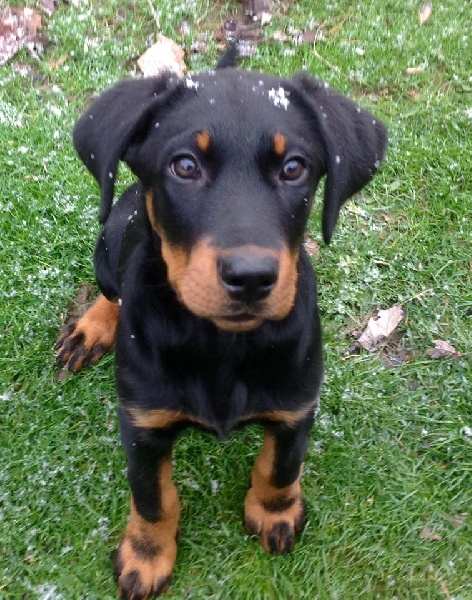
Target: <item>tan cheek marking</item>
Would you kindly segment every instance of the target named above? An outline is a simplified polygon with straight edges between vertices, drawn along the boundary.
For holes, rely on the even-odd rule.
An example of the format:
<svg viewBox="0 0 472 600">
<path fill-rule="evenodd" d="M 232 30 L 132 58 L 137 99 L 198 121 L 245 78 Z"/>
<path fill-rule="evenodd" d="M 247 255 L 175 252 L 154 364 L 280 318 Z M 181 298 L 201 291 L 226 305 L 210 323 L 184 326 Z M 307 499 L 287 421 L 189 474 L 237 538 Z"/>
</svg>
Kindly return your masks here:
<svg viewBox="0 0 472 600">
<path fill-rule="evenodd" d="M 225 312 L 228 298 L 219 282 L 217 267 L 217 250 L 211 245 L 211 241 L 208 237 L 199 243 L 191 250 L 186 271 L 176 286 L 181 300 L 189 310 L 198 316 L 206 318 L 213 318 Z"/>
<path fill-rule="evenodd" d="M 298 274 L 297 266 L 299 255 L 299 250 L 291 251 L 287 248 L 279 254 L 279 276 L 277 282 L 276 287 L 268 298 L 267 305 L 263 315 L 268 319 L 275 320 L 281 320 L 287 317 L 293 307 L 297 288 Z"/>
<path fill-rule="evenodd" d="M 196 134 L 195 139 L 197 145 L 201 152 L 206 153 L 210 148 L 211 140 L 210 135 L 208 131 L 201 131 Z"/>
<path fill-rule="evenodd" d="M 155 214 L 153 200 L 153 196 L 152 192 L 147 192 L 145 196 L 146 202 L 146 208 L 149 220 L 154 231 L 161 237 L 162 229 L 159 223 Z"/>
<path fill-rule="evenodd" d="M 146 192 L 146 208 L 149 220 L 153 229 L 158 235 L 161 241 L 161 250 L 163 258 L 167 266 L 169 282 L 175 287 L 177 282 L 182 278 L 187 268 L 189 260 L 188 253 L 183 249 L 168 242 L 165 236 L 162 228 L 155 213 L 153 201 L 153 196 L 151 192 Z"/>
<path fill-rule="evenodd" d="M 285 154 L 286 146 L 286 139 L 284 135 L 279 132 L 277 132 L 274 136 L 274 149 L 275 153 L 279 156 L 283 156 Z"/>
</svg>

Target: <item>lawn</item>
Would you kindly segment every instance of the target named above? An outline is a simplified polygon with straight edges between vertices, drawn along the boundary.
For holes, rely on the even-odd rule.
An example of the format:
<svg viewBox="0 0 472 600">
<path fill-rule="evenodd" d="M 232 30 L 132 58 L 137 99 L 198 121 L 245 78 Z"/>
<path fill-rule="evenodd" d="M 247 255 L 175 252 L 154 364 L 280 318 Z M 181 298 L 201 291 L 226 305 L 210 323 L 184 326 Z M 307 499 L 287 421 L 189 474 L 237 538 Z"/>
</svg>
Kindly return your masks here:
<svg viewBox="0 0 472 600">
<path fill-rule="evenodd" d="M 250 600 L 294 599 L 463 599 L 472 599 L 472 492 L 471 329 L 472 103 L 470 5 L 459 0 L 433 4 L 433 15 L 421 26 L 418 15 L 422 2 L 299 1 L 274 3 L 272 20 L 265 26 L 254 55 L 243 60 L 243 67 L 288 75 L 303 68 L 354 99 L 389 124 L 389 157 L 374 181 L 345 207 L 330 247 L 322 245 L 318 201 L 307 230 L 318 280 L 325 335 L 326 376 L 320 414 L 311 436 L 304 477 L 308 522 L 294 552 L 286 558 L 267 555 L 242 527 L 242 509 L 249 473 L 262 441 L 259 428 L 248 428 L 222 443 L 194 430 L 181 435 L 175 451 L 175 478 L 182 500 L 181 540 L 174 581 L 167 595 L 173 598 Z M 0 240 L 0 598 L 32 600 L 115 599 L 109 554 L 118 542 L 128 514 L 128 492 L 117 428 L 112 356 L 74 376 L 58 380 L 53 348 L 68 304 L 84 282 L 93 282 L 92 250 L 97 230 L 98 188 L 75 155 L 70 141 L 73 124 L 92 94 L 135 71 L 135 63 L 157 30 L 148 1 L 71 0 L 43 19 L 43 35 L 50 41 L 37 59 L 24 49 L 0 68 L 1 223 Z M 204 39 L 199 52 L 186 54 L 190 70 L 212 68 L 218 55 L 215 32 L 230 14 L 242 13 L 238 2 L 195 0 L 178 4 L 154 0 L 163 33 L 188 48 Z M 356 348 L 355 340 L 375 310 L 401 305 L 406 315 L 387 345 L 374 352 Z M 447 356 L 430 356 L 435 339 L 450 343 L 456 350 Z M 130 178 L 123 169 L 122 186 Z"/>
</svg>

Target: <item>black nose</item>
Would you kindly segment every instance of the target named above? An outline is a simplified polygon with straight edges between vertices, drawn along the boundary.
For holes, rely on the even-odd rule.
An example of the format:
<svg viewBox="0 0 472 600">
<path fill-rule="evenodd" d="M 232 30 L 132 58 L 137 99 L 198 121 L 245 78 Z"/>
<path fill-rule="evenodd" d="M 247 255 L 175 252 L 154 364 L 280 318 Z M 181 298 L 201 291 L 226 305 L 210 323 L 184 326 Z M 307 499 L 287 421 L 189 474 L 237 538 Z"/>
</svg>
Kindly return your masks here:
<svg viewBox="0 0 472 600">
<path fill-rule="evenodd" d="M 275 286 L 277 280 L 279 264 L 277 259 L 272 256 L 252 254 L 235 253 L 219 259 L 219 272 L 221 283 L 232 299 L 244 302 L 248 304 L 266 298 Z"/>
</svg>

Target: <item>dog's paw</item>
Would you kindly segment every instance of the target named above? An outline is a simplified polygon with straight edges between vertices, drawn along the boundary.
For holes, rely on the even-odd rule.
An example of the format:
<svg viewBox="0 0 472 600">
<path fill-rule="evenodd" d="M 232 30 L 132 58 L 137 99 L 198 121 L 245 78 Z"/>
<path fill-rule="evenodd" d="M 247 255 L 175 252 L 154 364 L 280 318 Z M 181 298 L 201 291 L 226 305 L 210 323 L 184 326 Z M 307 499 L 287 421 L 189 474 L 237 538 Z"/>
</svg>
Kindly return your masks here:
<svg viewBox="0 0 472 600">
<path fill-rule="evenodd" d="M 64 326 L 59 336 L 56 346 L 56 358 L 67 370 L 76 371 L 84 367 L 95 364 L 102 356 L 113 348 L 115 341 L 117 321 L 120 309 L 119 305 L 109 301 L 101 294 L 92 306 L 77 321 Z"/>
<path fill-rule="evenodd" d="M 128 600 L 150 599 L 165 592 L 170 583 L 177 552 L 177 543 L 170 543 L 165 546 L 144 544 L 131 536 L 125 536 L 114 555 L 114 574 L 117 581 L 119 597 Z"/>
<path fill-rule="evenodd" d="M 291 497 L 282 496 L 279 498 L 266 501 L 257 497 L 254 488 L 250 488 L 245 499 L 244 525 L 250 534 L 259 536 L 263 548 L 268 552 L 275 554 L 286 554 L 293 549 L 296 534 L 303 530 L 305 517 L 304 501 L 301 493 Z"/>
</svg>

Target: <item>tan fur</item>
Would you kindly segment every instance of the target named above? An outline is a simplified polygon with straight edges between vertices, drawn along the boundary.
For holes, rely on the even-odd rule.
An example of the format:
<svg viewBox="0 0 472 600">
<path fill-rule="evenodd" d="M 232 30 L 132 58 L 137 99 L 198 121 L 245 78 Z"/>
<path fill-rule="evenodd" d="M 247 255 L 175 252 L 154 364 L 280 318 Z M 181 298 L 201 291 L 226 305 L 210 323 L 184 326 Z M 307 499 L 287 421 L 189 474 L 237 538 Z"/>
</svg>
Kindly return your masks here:
<svg viewBox="0 0 472 600">
<path fill-rule="evenodd" d="M 161 519 L 156 523 L 148 522 L 139 515 L 132 499 L 130 518 L 126 528 L 124 536 L 119 548 L 119 562 L 122 570 L 118 581 L 119 589 L 125 580 L 126 576 L 134 571 L 139 574 L 140 582 L 140 593 L 148 597 L 157 592 L 169 581 L 177 555 L 177 547 L 176 540 L 180 510 L 177 491 L 172 479 L 172 462 L 170 458 L 161 464 L 159 475 L 159 487 L 161 494 Z M 137 552 L 134 546 L 136 542 L 149 553 Z"/>
</svg>

